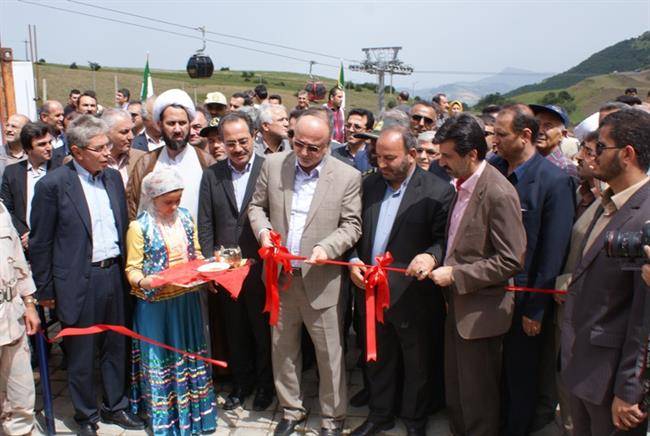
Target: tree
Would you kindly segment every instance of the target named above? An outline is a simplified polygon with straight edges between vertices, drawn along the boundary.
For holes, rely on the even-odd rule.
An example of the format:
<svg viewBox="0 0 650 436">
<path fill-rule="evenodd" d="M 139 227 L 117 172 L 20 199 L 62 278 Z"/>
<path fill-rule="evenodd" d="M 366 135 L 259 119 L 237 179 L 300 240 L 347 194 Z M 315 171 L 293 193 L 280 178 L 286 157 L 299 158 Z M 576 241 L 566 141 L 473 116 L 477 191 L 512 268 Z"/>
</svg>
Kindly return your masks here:
<svg viewBox="0 0 650 436">
<path fill-rule="evenodd" d="M 77 62 L 72 62 L 74 63 L 70 64 L 69 68 L 72 69 L 78 69 L 78 67 L 76 63 Z"/>
<path fill-rule="evenodd" d="M 498 92 L 495 93 L 487 94 L 480 99 L 474 107 L 477 110 L 481 110 L 486 107 L 491 105 L 495 105 L 500 106 L 509 103 L 509 100 Z"/>
<path fill-rule="evenodd" d="M 556 105 L 560 106 L 565 109 L 569 114 L 575 111 L 577 106 L 575 102 L 575 99 L 568 91 L 564 90 L 557 93 L 553 91 L 547 93 L 542 96 L 538 101 L 539 104 L 546 105 Z"/>
</svg>

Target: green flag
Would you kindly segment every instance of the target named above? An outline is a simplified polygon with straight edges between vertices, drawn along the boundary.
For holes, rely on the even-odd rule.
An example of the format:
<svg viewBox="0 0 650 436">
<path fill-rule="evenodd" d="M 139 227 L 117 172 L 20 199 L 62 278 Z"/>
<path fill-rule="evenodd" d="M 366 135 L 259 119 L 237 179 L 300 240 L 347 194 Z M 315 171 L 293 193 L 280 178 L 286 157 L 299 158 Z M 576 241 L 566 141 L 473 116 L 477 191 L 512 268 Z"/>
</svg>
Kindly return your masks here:
<svg viewBox="0 0 650 436">
<path fill-rule="evenodd" d="M 150 96 L 154 95 L 153 83 L 149 67 L 149 60 L 147 55 L 147 59 L 143 75 L 143 80 L 141 90 L 141 101 L 145 101 Z"/>
<path fill-rule="evenodd" d="M 345 85 L 344 74 L 344 70 L 343 63 L 341 60 L 340 65 L 338 79 L 337 85 L 340 89 L 344 89 Z"/>
</svg>

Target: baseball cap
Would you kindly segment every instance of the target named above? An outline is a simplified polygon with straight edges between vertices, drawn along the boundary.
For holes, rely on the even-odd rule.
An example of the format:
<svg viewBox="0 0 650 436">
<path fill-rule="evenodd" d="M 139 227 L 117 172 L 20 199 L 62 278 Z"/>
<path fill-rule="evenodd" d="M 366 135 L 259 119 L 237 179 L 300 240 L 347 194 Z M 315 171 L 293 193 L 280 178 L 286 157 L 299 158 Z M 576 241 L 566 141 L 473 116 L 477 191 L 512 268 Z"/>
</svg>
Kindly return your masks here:
<svg viewBox="0 0 650 436">
<path fill-rule="evenodd" d="M 541 112 L 550 113 L 561 119 L 565 127 L 569 125 L 569 118 L 567 112 L 561 107 L 557 105 L 546 105 L 530 104 L 529 106 L 532 111 L 536 115 Z"/>
<path fill-rule="evenodd" d="M 199 131 L 199 136 L 203 137 L 207 137 L 211 132 L 218 130 L 218 127 L 220 119 L 217 117 L 213 117 L 210 121 L 206 127 L 202 128 L 200 132 Z"/>
<path fill-rule="evenodd" d="M 226 106 L 228 105 L 226 98 L 221 92 L 211 92 L 206 95 L 206 98 L 204 102 L 206 104 L 220 104 Z"/>
</svg>

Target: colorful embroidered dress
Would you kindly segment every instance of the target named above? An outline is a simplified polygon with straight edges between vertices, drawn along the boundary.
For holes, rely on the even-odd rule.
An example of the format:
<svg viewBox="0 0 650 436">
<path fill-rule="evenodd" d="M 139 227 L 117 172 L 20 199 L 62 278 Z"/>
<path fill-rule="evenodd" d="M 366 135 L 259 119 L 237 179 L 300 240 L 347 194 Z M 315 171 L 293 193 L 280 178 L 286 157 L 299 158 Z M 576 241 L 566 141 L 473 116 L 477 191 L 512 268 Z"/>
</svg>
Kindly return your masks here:
<svg viewBox="0 0 650 436">
<path fill-rule="evenodd" d="M 149 417 L 151 429 L 154 435 L 189 435 L 213 432 L 216 428 L 216 405 L 209 365 L 204 362 L 142 342 L 133 340 L 130 396 L 131 408 L 134 413 L 143 412 Z M 198 293 L 172 286 L 148 290 L 134 290 L 133 294 L 138 297 L 133 319 L 134 330 L 143 335 L 179 349 L 202 355 L 207 355 Z M 161 271 L 169 266 L 195 258 L 198 251 L 196 231 L 190 213 L 180 207 L 175 222 L 166 224 L 159 222 L 146 211 L 141 213 L 130 225 L 127 237 L 128 253 L 127 274 L 139 270 L 146 276 Z"/>
</svg>

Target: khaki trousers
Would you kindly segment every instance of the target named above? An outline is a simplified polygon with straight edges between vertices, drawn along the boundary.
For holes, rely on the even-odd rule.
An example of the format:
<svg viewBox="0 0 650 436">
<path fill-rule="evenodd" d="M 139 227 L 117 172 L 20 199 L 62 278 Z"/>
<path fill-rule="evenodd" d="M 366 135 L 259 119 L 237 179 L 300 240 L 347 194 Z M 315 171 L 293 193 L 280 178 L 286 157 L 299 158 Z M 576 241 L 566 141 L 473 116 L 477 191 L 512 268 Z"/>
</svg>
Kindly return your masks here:
<svg viewBox="0 0 650 436">
<path fill-rule="evenodd" d="M 343 357 L 341 324 L 342 320 L 339 305 L 319 310 L 313 309 L 306 297 L 302 277 L 297 273 L 293 278 L 289 288 L 280 292 L 280 304 L 278 322 L 272 329 L 272 360 L 275 386 L 279 402 L 284 411 L 284 418 L 294 420 L 303 419 L 307 412 L 303 405 L 301 390 L 302 360 L 301 339 L 302 324 L 304 324 L 314 344 L 319 374 L 319 400 L 322 418 L 321 427 L 331 429 L 342 428 L 347 406 L 347 399 L 345 369 Z"/>
<path fill-rule="evenodd" d="M 34 415 L 35 389 L 30 360 L 30 352 L 26 333 L 16 343 L 0 346 L 0 418 L 5 435 L 24 435 L 30 433 L 34 426 Z"/>
</svg>

